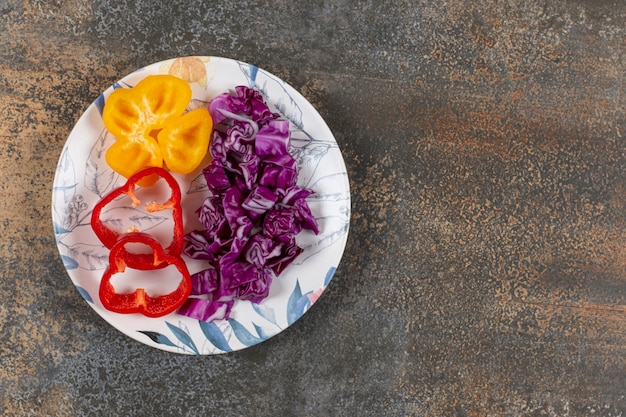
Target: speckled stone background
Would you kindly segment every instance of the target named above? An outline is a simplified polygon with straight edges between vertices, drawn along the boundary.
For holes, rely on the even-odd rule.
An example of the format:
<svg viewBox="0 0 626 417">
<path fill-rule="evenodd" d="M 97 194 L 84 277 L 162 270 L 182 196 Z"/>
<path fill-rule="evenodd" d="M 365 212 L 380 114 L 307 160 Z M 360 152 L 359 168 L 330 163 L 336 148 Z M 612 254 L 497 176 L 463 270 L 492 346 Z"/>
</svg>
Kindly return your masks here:
<svg viewBox="0 0 626 417">
<path fill-rule="evenodd" d="M 626 416 L 626 3 L 620 0 L 402 1 L 296 0 L 218 1 L 0 0 L 0 203 L 0 416 Z M 98 94 L 123 75 L 152 62 L 183 55 L 222 55 L 253 63 L 283 78 L 303 93 L 326 119 L 343 151 L 350 176 L 353 200 L 351 232 L 343 261 L 326 293 L 300 321 L 269 341 L 237 353 L 205 357 L 182 356 L 153 349 L 124 336 L 97 316 L 74 289 L 57 254 L 50 216 L 51 188 L 57 160 L 73 124 Z"/>
</svg>

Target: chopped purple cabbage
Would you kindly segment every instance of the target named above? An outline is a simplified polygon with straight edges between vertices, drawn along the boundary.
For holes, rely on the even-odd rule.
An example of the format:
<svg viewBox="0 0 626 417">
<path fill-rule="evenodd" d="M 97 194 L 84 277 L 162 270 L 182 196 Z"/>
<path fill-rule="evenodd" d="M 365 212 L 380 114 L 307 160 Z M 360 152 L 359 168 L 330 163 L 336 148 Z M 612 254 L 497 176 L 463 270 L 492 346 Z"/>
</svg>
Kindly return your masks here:
<svg viewBox="0 0 626 417">
<path fill-rule="evenodd" d="M 290 153 L 290 139 L 289 122 L 271 111 L 258 91 L 244 86 L 237 86 L 233 94 L 225 93 L 212 100 L 209 107 L 215 126 L 209 150 L 214 159 L 203 171 L 211 196 L 207 197 L 196 212 L 203 228 L 186 234 L 184 253 L 191 258 L 208 261 L 208 268 L 192 275 L 193 294 L 180 309 L 179 313 L 199 320 L 208 321 L 228 318 L 235 299 L 248 300 L 257 304 L 267 297 L 272 281 L 284 271 L 303 250 L 296 244 L 296 235 L 306 229 L 318 234 L 318 226 L 306 201 L 313 191 L 297 186 L 298 170 L 296 161 Z"/>
</svg>

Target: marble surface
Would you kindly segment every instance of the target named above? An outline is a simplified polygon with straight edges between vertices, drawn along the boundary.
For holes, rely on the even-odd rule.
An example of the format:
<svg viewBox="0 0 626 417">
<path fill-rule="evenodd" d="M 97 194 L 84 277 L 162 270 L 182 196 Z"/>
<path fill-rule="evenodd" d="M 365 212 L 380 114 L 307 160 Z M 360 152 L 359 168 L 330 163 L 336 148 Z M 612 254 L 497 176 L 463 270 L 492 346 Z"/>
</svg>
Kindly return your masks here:
<svg viewBox="0 0 626 417">
<path fill-rule="evenodd" d="M 193 1 L 0 1 L 0 223 L 0 414 L 8 416 L 197 416 L 620 416 L 626 413 L 626 68 L 626 3 L 617 0 L 493 1 L 299 1 L 197 2 Z M 51 189 L 56 163 L 74 122 L 98 94 L 122 76 L 149 63 L 184 55 L 225 56 L 253 63 L 281 77 L 301 92 L 327 121 L 344 153 L 352 191 L 352 223 L 345 255 L 329 288 L 311 310 L 290 328 L 260 345 L 232 354 L 197 357 L 172 354 L 147 347 L 114 330 L 90 309 L 70 282 L 57 251 L 51 223 Z"/>
</svg>

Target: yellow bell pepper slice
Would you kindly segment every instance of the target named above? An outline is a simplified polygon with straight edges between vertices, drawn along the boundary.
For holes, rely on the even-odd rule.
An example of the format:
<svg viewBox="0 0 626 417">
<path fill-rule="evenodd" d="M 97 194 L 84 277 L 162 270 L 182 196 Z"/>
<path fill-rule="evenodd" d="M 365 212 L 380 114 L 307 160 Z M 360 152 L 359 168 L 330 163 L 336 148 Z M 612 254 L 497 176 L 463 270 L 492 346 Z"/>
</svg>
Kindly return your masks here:
<svg viewBox="0 0 626 417">
<path fill-rule="evenodd" d="M 200 109 L 184 113 L 192 97 L 191 87 L 186 81 L 171 75 L 149 75 L 133 87 L 117 89 L 110 94 L 104 106 L 102 117 L 106 129 L 116 138 L 116 142 L 106 151 L 105 160 L 113 170 L 127 178 L 145 168 L 155 166 L 162 167 L 164 162 L 171 171 L 182 174 L 190 173 L 197 168 L 207 154 L 212 128 L 212 119 L 207 109 Z"/>
<path fill-rule="evenodd" d="M 191 86 L 185 81 L 172 75 L 150 75 L 131 88 L 120 88 L 113 91 L 107 99 L 104 107 L 102 116 L 105 127 L 117 138 L 132 137 L 138 135 L 149 136 L 152 130 L 161 129 L 170 117 L 181 115 L 185 110 L 192 96 Z"/>
<path fill-rule="evenodd" d="M 213 126 L 212 119 L 207 108 L 198 108 L 168 122 L 158 134 L 157 139 L 167 168 L 172 171 L 181 174 L 188 174 L 197 168 L 206 156 L 211 136 Z"/>
<path fill-rule="evenodd" d="M 112 169 L 127 178 L 138 172 L 143 168 L 152 167 L 162 167 L 163 163 L 163 158 L 160 148 L 155 139 L 150 139 L 140 140 L 140 137 L 133 140 L 121 139 L 116 140 L 107 150 L 105 156 L 105 160 Z"/>
</svg>

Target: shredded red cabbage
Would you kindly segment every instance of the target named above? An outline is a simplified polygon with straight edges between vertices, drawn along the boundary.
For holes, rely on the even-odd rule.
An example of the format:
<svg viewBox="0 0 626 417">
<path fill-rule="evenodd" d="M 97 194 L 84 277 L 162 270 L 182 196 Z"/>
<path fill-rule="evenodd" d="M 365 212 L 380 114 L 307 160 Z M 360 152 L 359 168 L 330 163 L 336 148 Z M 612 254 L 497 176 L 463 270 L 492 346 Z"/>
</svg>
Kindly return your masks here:
<svg viewBox="0 0 626 417">
<path fill-rule="evenodd" d="M 297 163 L 290 153 L 290 139 L 289 122 L 270 110 L 258 90 L 238 85 L 233 94 L 225 93 L 212 100 L 208 107 L 215 126 L 209 150 L 214 161 L 202 170 L 211 194 L 196 211 L 203 229 L 186 234 L 184 253 L 191 258 L 206 260 L 209 268 L 192 275 L 193 288 L 192 295 L 179 310 L 180 314 L 205 321 L 228 319 L 235 299 L 240 299 L 258 303 L 267 297 L 271 283 L 304 250 L 296 244 L 296 235 L 306 229 L 318 234 L 318 227 L 306 201 L 313 191 L 297 186 L 298 171 Z"/>
</svg>

